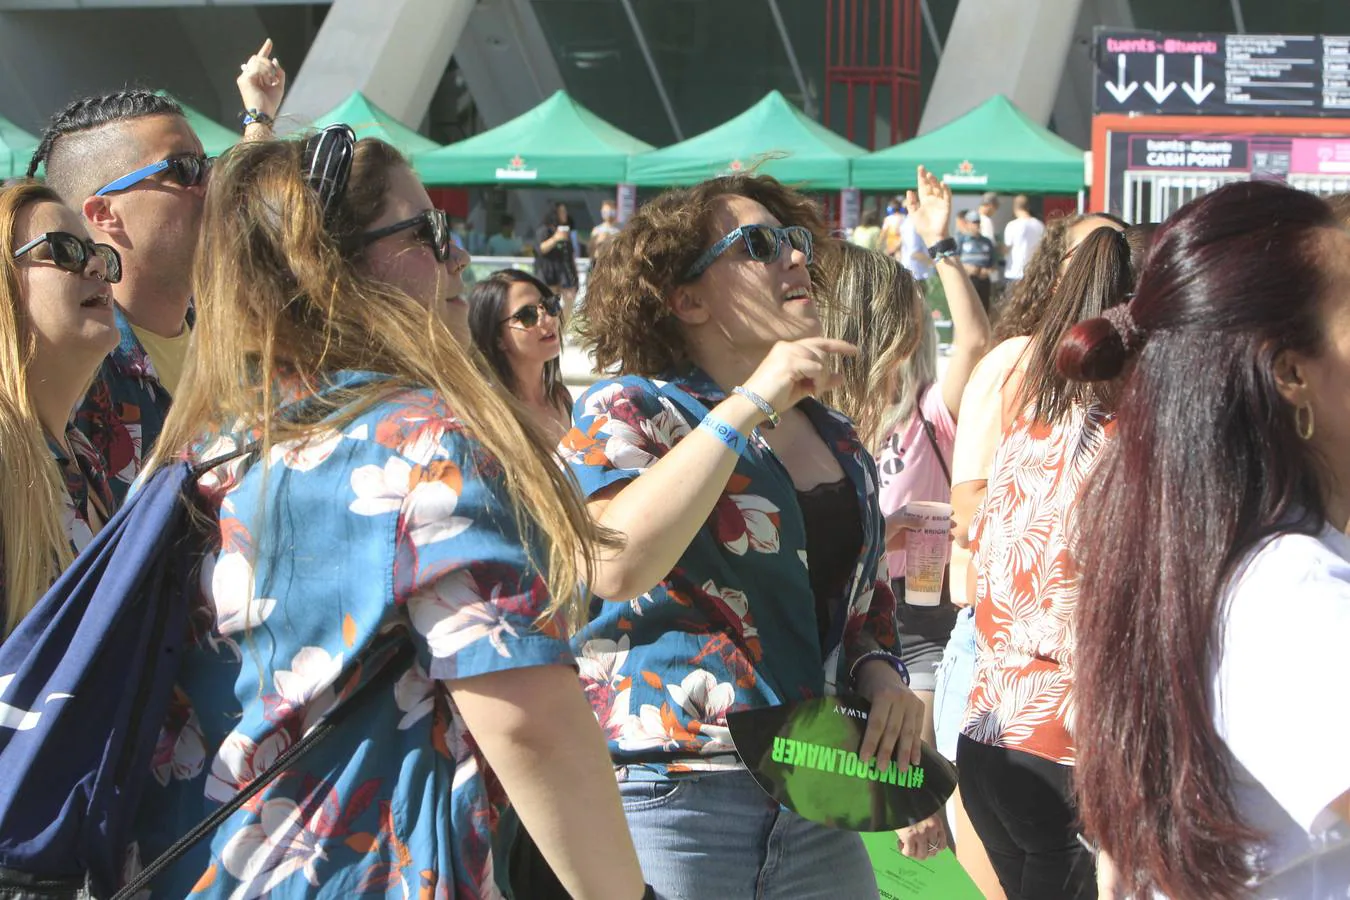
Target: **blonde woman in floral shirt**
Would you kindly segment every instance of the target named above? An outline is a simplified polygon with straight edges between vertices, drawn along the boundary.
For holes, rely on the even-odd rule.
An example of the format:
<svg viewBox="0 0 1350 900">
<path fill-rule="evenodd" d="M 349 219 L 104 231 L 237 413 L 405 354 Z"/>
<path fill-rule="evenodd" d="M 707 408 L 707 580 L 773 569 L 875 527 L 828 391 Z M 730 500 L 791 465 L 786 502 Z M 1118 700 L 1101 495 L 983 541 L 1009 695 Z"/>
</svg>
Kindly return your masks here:
<svg viewBox="0 0 1350 900">
<path fill-rule="evenodd" d="M 257 451 L 212 471 L 198 484 L 209 509 L 216 511 L 218 549 L 206 559 L 196 625 L 138 821 L 139 856 L 152 859 L 343 703 L 356 704 L 334 733 L 166 871 L 155 892 L 174 897 L 506 897 L 504 856 L 518 813 L 565 887 L 577 898 L 637 900 L 645 890 L 598 729 L 578 685 L 565 630 L 581 613 L 577 589 L 596 533 L 547 448 L 531 441 L 505 402 L 477 375 L 460 341 L 468 341 L 462 275 L 469 258 L 452 244 L 447 222 L 396 150 L 337 125 L 308 140 L 241 145 L 221 159 L 207 193 L 197 283 L 197 351 L 149 469 L 183 453 L 197 461 L 257 440 Z"/>
<path fill-rule="evenodd" d="M 884 580 L 884 544 L 875 466 L 847 419 L 811 398 L 835 384 L 832 367 L 854 347 L 821 337 L 809 267 L 825 227 L 809 200 L 768 177 L 733 176 L 664 195 L 643 207 L 592 268 L 581 331 L 602 370 L 616 365 L 623 375 L 600 380 L 574 407 L 574 428 L 561 447 L 597 521 L 623 535 L 622 549 L 603 551 L 595 570 L 593 620 L 577 640 L 583 681 L 610 744 L 626 812 L 647 880 L 665 897 L 876 898 L 877 886 L 859 837 L 801 819 L 761 792 L 734 753 L 725 714 L 852 690 L 871 701 L 872 713 L 860 756 L 917 762 L 923 707 L 906 686 L 894 658 L 894 599 Z"/>
</svg>

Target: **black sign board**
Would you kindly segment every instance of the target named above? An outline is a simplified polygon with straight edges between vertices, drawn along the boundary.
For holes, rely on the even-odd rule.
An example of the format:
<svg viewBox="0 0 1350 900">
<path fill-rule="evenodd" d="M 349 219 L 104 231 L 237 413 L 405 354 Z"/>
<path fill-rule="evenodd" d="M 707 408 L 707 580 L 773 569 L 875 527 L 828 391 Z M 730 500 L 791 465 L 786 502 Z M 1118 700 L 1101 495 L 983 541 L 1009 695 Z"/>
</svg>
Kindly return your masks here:
<svg viewBox="0 0 1350 900">
<path fill-rule="evenodd" d="M 1097 68 L 1095 107 L 1099 113 L 1122 113 L 1301 116 L 1350 116 L 1350 37 L 1279 35 L 1245 35 L 1121 31 L 1098 28 L 1095 48 Z"/>
</svg>

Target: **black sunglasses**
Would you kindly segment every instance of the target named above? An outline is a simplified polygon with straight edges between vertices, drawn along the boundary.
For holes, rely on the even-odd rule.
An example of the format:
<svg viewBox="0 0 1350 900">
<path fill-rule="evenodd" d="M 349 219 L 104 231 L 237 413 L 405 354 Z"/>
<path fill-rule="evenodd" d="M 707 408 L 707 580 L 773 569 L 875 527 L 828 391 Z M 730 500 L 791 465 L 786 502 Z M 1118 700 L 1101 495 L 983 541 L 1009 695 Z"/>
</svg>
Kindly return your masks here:
<svg viewBox="0 0 1350 900">
<path fill-rule="evenodd" d="M 560 315 L 562 307 L 562 298 L 556 294 L 544 298 L 538 302 L 521 308 L 511 315 L 501 320 L 500 325 L 516 320 L 526 329 L 538 326 L 544 312 L 557 319 Z"/>
<path fill-rule="evenodd" d="M 430 247 L 438 261 L 444 262 L 450 258 L 452 243 L 447 213 L 438 209 L 428 209 L 411 218 L 359 235 L 350 242 L 351 247 L 363 247 L 388 236 L 407 230 L 417 228 L 413 238 Z"/>
<path fill-rule="evenodd" d="M 82 275 L 86 272 L 89 260 L 96 255 L 103 261 L 105 268 L 104 281 L 108 283 L 119 283 L 122 276 L 122 268 L 120 256 L 115 248 L 65 232 L 47 232 L 35 238 L 16 250 L 12 256 L 15 260 L 45 243 L 50 247 L 51 261 L 58 267 L 73 274 Z"/>
<path fill-rule="evenodd" d="M 211 160 L 204 155 L 188 153 L 175 155 L 143 167 L 114 180 L 96 191 L 95 196 L 101 196 L 113 192 L 127 189 L 162 171 L 167 173 L 178 185 L 185 187 L 192 187 L 201 183 L 210 169 Z"/>
</svg>

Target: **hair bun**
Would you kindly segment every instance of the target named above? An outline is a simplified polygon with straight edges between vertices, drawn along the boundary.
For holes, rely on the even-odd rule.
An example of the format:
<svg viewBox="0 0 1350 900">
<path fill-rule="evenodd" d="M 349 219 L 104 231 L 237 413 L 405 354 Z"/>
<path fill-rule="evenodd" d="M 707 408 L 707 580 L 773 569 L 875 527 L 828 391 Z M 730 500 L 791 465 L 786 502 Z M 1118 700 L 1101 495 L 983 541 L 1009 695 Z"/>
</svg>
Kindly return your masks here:
<svg viewBox="0 0 1350 900">
<path fill-rule="evenodd" d="M 1100 382 L 1115 379 L 1123 372 L 1126 363 L 1132 354 L 1120 329 L 1109 318 L 1099 317 L 1079 323 L 1060 342 L 1056 356 L 1056 368 L 1063 377 L 1076 382 Z"/>
</svg>

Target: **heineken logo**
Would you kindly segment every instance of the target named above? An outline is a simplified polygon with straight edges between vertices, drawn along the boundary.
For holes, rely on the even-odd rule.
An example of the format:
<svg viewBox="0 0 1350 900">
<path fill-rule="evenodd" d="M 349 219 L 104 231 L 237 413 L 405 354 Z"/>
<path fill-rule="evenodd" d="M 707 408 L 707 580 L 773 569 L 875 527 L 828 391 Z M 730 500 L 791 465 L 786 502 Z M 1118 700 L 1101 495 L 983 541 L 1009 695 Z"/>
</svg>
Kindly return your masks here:
<svg viewBox="0 0 1350 900">
<path fill-rule="evenodd" d="M 944 174 L 942 180 L 949 185 L 966 186 L 983 186 L 988 184 L 988 175 L 979 173 L 975 164 L 969 160 L 965 160 L 956 166 L 957 171 Z"/>
<path fill-rule="evenodd" d="M 500 180 L 535 180 L 539 176 L 536 169 L 528 168 L 525 159 L 517 153 L 510 160 L 506 168 L 496 168 L 496 178 Z"/>
</svg>

